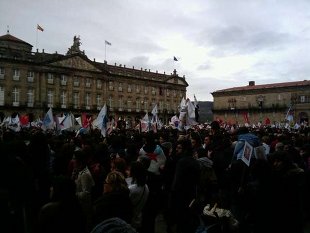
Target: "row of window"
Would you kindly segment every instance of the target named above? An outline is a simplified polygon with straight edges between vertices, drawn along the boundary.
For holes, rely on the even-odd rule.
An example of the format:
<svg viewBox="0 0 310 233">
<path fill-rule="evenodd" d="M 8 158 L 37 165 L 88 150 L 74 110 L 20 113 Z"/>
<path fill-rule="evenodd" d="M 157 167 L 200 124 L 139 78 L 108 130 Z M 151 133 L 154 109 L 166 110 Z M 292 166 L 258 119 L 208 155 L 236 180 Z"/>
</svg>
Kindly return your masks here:
<svg viewBox="0 0 310 233">
<path fill-rule="evenodd" d="M 294 96 L 293 100 L 290 101 L 294 103 L 293 104 L 297 103 L 298 104 L 306 103 L 310 103 L 310 96 L 306 95 L 294 95 Z M 235 98 L 231 98 L 227 100 L 228 108 L 233 109 L 235 109 L 237 105 L 237 100 Z M 257 105 L 262 108 L 264 101 L 257 101 Z M 282 100 L 282 96 L 279 94 L 277 98 L 277 100 Z M 242 97 L 242 102 L 246 101 L 246 97 Z M 252 105 L 248 103 L 248 106 L 250 106 Z"/>
<path fill-rule="evenodd" d="M 163 95 L 163 90 L 160 86 L 159 90 L 155 87 L 151 87 L 145 86 L 145 87 L 138 85 L 127 84 L 127 92 L 131 93 L 135 88 L 135 93 L 141 93 L 148 94 L 150 89 L 152 95 L 156 95 L 158 93 L 159 95 Z M 12 78 L 15 82 L 20 80 L 20 69 L 16 68 L 13 68 L 13 74 Z M 46 75 L 48 84 L 54 84 L 55 80 L 55 77 L 53 73 L 47 73 Z M 62 86 L 66 86 L 68 81 L 68 77 L 66 75 L 62 74 L 61 76 L 60 74 L 60 83 Z M 166 96 L 168 97 L 170 96 L 177 97 L 177 92 L 176 90 L 172 90 L 166 89 Z M 27 74 L 27 81 L 30 82 L 34 82 L 34 72 L 32 71 L 28 71 Z M 81 77 L 75 76 L 73 78 L 73 86 L 76 87 L 80 86 L 80 81 Z M 90 78 L 86 78 L 85 81 L 85 87 L 89 87 L 90 88 L 92 84 L 92 79 Z M 117 91 L 121 92 L 125 89 L 122 87 L 126 84 L 119 82 L 116 89 Z M 2 67 L 0 67 L 0 79 L 4 79 L 5 75 L 5 69 Z M 96 85 L 97 89 L 101 89 L 102 87 L 102 81 L 97 79 L 96 81 Z M 111 92 L 115 89 L 114 82 L 110 81 L 108 87 Z M 179 97 L 182 97 L 182 92 L 179 92 Z"/>
<path fill-rule="evenodd" d="M 112 97 L 110 96 L 108 100 L 108 103 L 111 108 L 116 107 L 123 109 L 126 104 L 126 108 L 134 108 L 138 109 L 142 108 L 145 109 L 149 109 L 155 105 L 155 100 L 152 100 L 151 107 L 148 102 L 147 99 L 141 100 L 139 98 L 134 101 L 130 100 L 124 101 L 124 99 L 120 97 L 115 105 Z M 21 96 L 20 90 L 15 86 L 12 91 L 12 106 L 19 106 L 20 100 L 20 94 Z M 34 89 L 28 89 L 26 94 L 27 96 L 26 102 L 28 107 L 34 107 Z M 59 100 L 62 108 L 68 108 L 68 93 L 65 91 L 61 91 Z M 53 107 L 55 103 L 55 94 L 53 90 L 47 90 L 47 104 L 49 107 Z M 72 101 L 74 108 L 79 108 L 81 104 L 80 101 L 80 92 L 74 92 L 72 97 Z M 91 93 L 87 93 L 84 95 L 84 104 L 86 109 L 90 109 L 90 106 L 92 106 L 92 97 Z M 0 86 L 0 106 L 3 106 L 5 103 L 5 92 L 4 88 Z M 102 95 L 97 93 L 95 102 L 96 106 L 100 109 L 102 105 Z M 170 104 L 171 103 L 165 103 L 165 107 L 163 101 L 159 101 L 159 109 L 162 110 L 166 107 L 168 110 L 172 110 Z M 173 109 L 176 109 L 177 103 L 173 103 Z"/>
</svg>

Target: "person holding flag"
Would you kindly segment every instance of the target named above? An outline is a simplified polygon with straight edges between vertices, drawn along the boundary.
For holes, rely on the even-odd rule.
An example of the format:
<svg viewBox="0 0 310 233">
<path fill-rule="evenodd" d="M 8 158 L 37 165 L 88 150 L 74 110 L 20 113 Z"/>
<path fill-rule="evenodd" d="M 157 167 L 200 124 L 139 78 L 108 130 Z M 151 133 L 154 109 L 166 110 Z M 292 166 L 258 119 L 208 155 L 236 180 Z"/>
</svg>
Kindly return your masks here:
<svg viewBox="0 0 310 233">
<path fill-rule="evenodd" d="M 194 100 L 195 114 L 195 120 L 198 124 L 199 122 L 199 105 L 195 95 L 194 96 Z"/>
</svg>

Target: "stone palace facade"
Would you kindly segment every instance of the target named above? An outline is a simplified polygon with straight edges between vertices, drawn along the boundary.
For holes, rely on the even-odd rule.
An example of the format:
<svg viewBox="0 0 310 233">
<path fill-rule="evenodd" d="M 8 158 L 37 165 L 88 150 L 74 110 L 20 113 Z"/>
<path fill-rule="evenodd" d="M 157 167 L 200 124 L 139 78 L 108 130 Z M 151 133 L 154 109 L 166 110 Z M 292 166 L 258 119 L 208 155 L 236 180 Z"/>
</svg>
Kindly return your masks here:
<svg viewBox="0 0 310 233">
<path fill-rule="evenodd" d="M 12 114 L 28 114 L 31 120 L 44 115 L 51 106 L 54 114 L 59 114 L 69 112 L 79 116 L 84 112 L 90 115 L 97 115 L 104 104 L 107 104 L 109 116 L 115 116 L 119 119 L 134 123 L 135 120 L 140 119 L 148 112 L 150 113 L 157 103 L 159 116 L 165 124 L 176 113 L 182 97 L 186 98 L 186 89 L 188 85 L 184 76 L 180 77 L 175 70 L 170 74 L 154 72 L 144 69 L 129 68 L 124 65 L 111 65 L 104 61 L 103 63 L 90 60 L 80 48 L 80 38 L 75 36 L 72 45 L 66 54 L 51 53 L 32 51 L 32 45 L 14 36 L 8 33 L 0 37 L 0 118 Z"/>
</svg>

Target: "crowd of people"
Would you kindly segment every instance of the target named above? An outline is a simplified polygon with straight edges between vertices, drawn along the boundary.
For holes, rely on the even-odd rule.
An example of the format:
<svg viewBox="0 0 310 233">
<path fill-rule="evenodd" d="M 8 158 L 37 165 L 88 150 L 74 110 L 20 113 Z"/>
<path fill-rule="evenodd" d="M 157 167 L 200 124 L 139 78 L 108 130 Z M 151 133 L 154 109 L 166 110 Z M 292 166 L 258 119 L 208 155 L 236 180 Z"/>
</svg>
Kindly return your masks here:
<svg viewBox="0 0 310 233">
<path fill-rule="evenodd" d="M 203 127 L 181 131 L 170 128 L 163 128 L 155 133 L 124 129 L 114 130 L 109 136 L 103 137 L 98 130 L 90 130 L 86 134 L 64 131 L 60 134 L 35 128 L 24 129 L 18 133 L 2 128 L 0 148 L 1 183 L 0 192 L 0 209 L 3 222 L 2 232 L 40 233 L 61 232 L 87 233 L 122 232 L 154 233 L 156 228 L 156 218 L 160 213 L 164 219 L 167 233 L 224 232 L 257 233 L 262 232 L 303 233 L 310 221 L 310 128 L 306 126 L 293 130 L 263 126 L 259 128 L 243 127 L 234 127 L 234 131 L 223 128 L 219 122 L 215 121 Z M 254 148 L 248 156 L 248 164 L 241 158 L 245 142 Z M 253 150 L 261 145 L 264 149 L 263 157 L 256 155 Z M 220 214 L 220 210 L 226 210 L 224 217 Z"/>
</svg>

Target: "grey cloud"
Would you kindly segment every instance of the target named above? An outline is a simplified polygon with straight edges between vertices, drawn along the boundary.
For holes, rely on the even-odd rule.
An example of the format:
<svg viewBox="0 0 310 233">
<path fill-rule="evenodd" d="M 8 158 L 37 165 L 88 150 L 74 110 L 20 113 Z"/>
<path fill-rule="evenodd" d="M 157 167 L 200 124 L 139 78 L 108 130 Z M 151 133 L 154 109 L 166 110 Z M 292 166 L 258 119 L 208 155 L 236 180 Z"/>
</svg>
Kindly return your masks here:
<svg viewBox="0 0 310 233">
<path fill-rule="evenodd" d="M 196 68 L 198 69 L 196 70 L 210 70 L 212 67 L 212 65 L 208 63 L 204 63 L 206 64 L 202 64 Z"/>
<path fill-rule="evenodd" d="M 135 69 L 140 69 L 140 68 L 144 69 L 148 69 L 149 57 L 145 56 L 138 56 L 133 58 L 128 61 L 128 65 L 133 66 L 135 66 Z"/>
<path fill-rule="evenodd" d="M 200 42 L 204 41 L 203 43 L 211 48 L 212 48 L 211 54 L 219 57 L 222 56 L 234 54 L 247 54 L 261 51 L 270 50 L 280 50 L 292 42 L 294 39 L 293 35 L 286 33 L 279 32 L 267 30 L 263 31 L 250 30 L 246 30 L 241 27 L 237 26 L 229 26 L 231 27 L 217 28 L 207 29 L 201 33 L 201 37 L 199 39 Z"/>
</svg>

